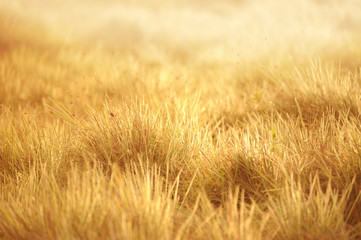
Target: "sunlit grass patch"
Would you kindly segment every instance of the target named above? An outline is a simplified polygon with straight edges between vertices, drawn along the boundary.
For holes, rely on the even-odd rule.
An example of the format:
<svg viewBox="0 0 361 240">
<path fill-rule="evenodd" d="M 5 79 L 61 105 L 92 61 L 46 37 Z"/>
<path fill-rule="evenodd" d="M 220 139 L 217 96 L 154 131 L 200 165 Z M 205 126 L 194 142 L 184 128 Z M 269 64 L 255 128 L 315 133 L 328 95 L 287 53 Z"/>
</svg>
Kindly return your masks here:
<svg viewBox="0 0 361 240">
<path fill-rule="evenodd" d="M 286 1 L 263 1 L 262 5 L 248 1 L 205 2 L 201 1 L 152 1 L 145 3 L 135 0 L 122 2 L 109 0 L 106 5 L 100 1 L 14 1 L 10 3 L 0 0 L 0 239 L 293 239 L 359 239 L 361 235 L 361 84 L 359 33 L 354 24 L 359 23 L 358 4 L 352 1 L 326 3 L 311 0 L 290 4 Z"/>
</svg>

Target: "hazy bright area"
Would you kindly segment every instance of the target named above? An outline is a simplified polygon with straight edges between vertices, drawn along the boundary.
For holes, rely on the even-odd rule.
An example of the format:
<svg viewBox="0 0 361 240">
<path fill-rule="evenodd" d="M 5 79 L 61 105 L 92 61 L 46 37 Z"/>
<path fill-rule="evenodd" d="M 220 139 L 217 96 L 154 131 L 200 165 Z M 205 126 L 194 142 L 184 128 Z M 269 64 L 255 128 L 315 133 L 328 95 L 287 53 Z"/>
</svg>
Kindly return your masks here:
<svg viewBox="0 0 361 240">
<path fill-rule="evenodd" d="M 123 0 L 0 0 L 0 239 L 215 239 L 361 239 L 361 0 L 263 0 L 257 1 L 237 0 Z"/>
</svg>

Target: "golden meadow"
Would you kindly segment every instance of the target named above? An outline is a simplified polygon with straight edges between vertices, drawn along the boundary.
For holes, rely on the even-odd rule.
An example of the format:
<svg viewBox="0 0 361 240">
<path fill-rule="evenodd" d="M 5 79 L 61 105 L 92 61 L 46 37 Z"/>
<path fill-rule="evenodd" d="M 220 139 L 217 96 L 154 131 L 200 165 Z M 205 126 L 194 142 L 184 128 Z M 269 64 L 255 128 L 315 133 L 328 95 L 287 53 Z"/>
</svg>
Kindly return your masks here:
<svg viewBox="0 0 361 240">
<path fill-rule="evenodd" d="M 356 0 L 256 1 L 154 0 L 144 1 L 136 0 L 120 1 L 0 0 L 0 239 L 275 239 L 361 239 L 361 2 Z"/>
</svg>

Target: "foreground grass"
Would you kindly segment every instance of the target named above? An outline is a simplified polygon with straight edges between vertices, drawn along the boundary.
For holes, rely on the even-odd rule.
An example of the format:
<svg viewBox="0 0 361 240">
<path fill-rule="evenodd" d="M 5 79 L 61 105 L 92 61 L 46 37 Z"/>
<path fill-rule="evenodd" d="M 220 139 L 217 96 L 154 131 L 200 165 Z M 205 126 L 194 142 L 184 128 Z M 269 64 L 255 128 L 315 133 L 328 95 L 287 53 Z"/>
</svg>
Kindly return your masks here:
<svg viewBox="0 0 361 240">
<path fill-rule="evenodd" d="M 0 214 L 0 238 L 7 239 L 356 239 L 361 238 L 361 87 L 360 50 L 357 37 L 349 39 L 349 45 L 316 54 L 301 55 L 293 52 L 293 48 L 258 55 L 253 59 L 241 58 L 236 65 L 212 58 L 199 62 L 192 59 L 192 49 L 180 50 L 175 47 L 158 48 L 165 59 L 152 60 L 140 50 L 118 51 L 108 47 L 88 44 L 64 43 L 49 36 L 42 39 L 31 38 L 27 30 L 18 27 L 7 37 L 0 37 Z M 6 27 L 7 21 L 0 21 Z"/>
</svg>

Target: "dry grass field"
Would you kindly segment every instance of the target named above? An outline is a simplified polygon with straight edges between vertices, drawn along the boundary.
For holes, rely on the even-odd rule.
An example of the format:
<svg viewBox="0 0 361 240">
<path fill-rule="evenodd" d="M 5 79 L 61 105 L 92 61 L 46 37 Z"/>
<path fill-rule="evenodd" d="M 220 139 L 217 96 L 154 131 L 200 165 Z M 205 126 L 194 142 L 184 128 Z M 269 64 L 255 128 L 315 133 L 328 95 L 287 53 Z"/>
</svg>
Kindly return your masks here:
<svg viewBox="0 0 361 240">
<path fill-rule="evenodd" d="M 168 0 L 75 0 L 0 0 L 0 239 L 176 239 L 318 239 L 361 239 L 361 0 L 306 0 L 302 1 Z"/>
</svg>

